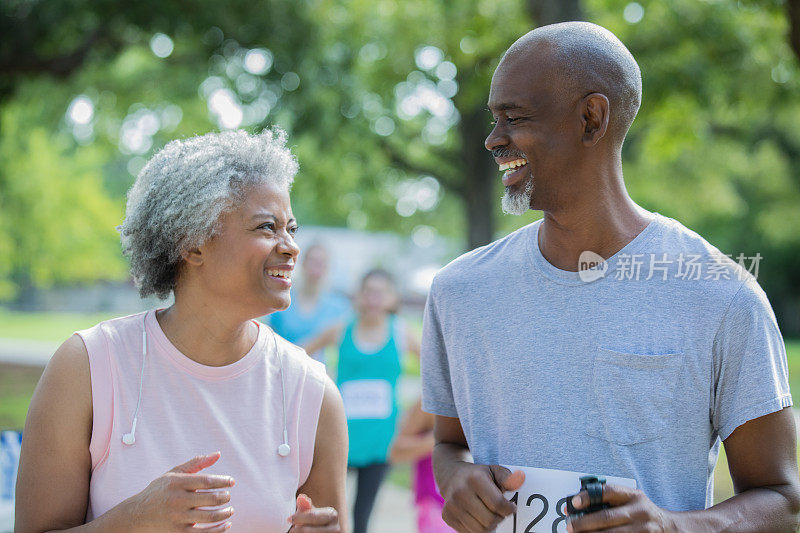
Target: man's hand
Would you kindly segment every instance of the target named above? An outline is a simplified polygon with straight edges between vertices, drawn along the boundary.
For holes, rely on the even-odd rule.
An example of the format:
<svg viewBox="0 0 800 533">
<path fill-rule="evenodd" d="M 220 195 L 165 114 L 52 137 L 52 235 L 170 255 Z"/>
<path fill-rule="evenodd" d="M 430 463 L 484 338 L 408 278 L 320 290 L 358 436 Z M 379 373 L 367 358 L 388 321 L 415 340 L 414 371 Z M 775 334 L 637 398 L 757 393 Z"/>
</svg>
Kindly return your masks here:
<svg viewBox="0 0 800 533">
<path fill-rule="evenodd" d="M 340 529 L 338 521 L 338 513 L 334 508 L 330 507 L 318 508 L 314 507 L 310 498 L 304 494 L 300 494 L 297 498 L 296 509 L 296 513 L 289 518 L 289 521 L 292 525 L 289 531 L 291 533 L 339 533 Z"/>
<path fill-rule="evenodd" d="M 462 462 L 454 469 L 443 495 L 445 500 L 442 516 L 445 522 L 460 533 L 483 533 L 493 531 L 504 518 L 516 511 L 516 506 L 504 497 L 503 492 L 516 490 L 523 484 L 525 476 L 522 471 L 511 472 L 507 469 L 498 465 L 478 465 Z"/>
<path fill-rule="evenodd" d="M 621 532 L 667 532 L 676 531 L 669 512 L 656 506 L 642 491 L 618 485 L 606 484 L 603 489 L 603 503 L 610 504 L 611 508 L 598 511 L 568 521 L 567 532 L 572 533 L 598 531 Z M 582 509 L 589 506 L 589 497 L 586 491 L 582 491 L 572 498 L 575 509 Z"/>
</svg>

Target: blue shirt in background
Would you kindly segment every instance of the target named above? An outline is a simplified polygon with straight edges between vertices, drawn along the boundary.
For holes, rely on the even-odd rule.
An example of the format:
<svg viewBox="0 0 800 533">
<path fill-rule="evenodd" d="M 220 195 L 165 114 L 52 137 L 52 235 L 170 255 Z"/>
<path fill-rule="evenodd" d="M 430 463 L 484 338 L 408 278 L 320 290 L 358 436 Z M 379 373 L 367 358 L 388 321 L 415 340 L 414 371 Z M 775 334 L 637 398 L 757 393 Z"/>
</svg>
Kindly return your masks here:
<svg viewBox="0 0 800 533">
<path fill-rule="evenodd" d="M 351 306 L 347 299 L 337 294 L 328 292 L 320 295 L 316 308 L 308 312 L 300 308 L 296 294 L 292 294 L 292 303 L 286 310 L 269 315 L 262 320 L 273 328 L 276 333 L 290 342 L 301 346 L 314 338 L 330 326 L 348 319 L 351 314 Z M 322 351 L 310 355 L 315 359 L 324 363 L 324 353 Z"/>
</svg>

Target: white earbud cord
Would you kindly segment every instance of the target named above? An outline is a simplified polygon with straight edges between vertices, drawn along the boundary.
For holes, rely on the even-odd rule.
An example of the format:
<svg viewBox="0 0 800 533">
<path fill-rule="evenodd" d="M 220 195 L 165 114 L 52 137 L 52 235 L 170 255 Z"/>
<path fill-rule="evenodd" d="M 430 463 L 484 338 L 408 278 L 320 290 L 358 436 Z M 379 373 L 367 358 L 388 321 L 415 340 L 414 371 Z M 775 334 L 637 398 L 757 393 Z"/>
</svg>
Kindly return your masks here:
<svg viewBox="0 0 800 533">
<path fill-rule="evenodd" d="M 135 441 L 135 430 L 142 397 L 143 383 L 147 351 L 147 344 L 146 321 L 145 323 L 146 313 L 143 319 L 142 336 L 142 364 L 140 376 L 140 382 L 137 403 L 133 418 L 131 430 L 129 433 L 123 435 L 122 440 L 125 445 L 132 445 Z"/>
<path fill-rule="evenodd" d="M 281 457 L 285 457 L 289 455 L 291 449 L 288 443 L 288 435 L 286 409 L 285 382 L 281 355 L 278 346 L 277 337 L 272 329 L 270 328 L 272 335 L 276 352 L 276 357 L 278 358 L 281 378 L 282 400 L 283 426 L 283 443 L 278 448 L 278 453 Z"/>
</svg>

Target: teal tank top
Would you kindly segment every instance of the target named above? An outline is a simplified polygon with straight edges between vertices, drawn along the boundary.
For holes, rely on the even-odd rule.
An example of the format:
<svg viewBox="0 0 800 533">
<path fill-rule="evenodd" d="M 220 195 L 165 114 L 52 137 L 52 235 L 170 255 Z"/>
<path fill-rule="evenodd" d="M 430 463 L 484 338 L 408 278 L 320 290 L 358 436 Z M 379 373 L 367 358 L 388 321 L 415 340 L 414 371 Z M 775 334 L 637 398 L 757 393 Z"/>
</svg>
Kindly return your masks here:
<svg viewBox="0 0 800 533">
<path fill-rule="evenodd" d="M 361 352 L 355 344 L 353 336 L 355 322 L 349 324 L 344 333 L 339 349 L 339 356 L 337 382 L 343 398 L 347 420 L 349 439 L 348 466 L 358 467 L 386 462 L 389 448 L 395 433 L 398 411 L 397 385 L 401 372 L 401 357 L 395 337 L 396 325 L 396 317 L 391 315 L 388 324 L 389 333 L 387 343 L 378 352 L 368 353 Z"/>
</svg>

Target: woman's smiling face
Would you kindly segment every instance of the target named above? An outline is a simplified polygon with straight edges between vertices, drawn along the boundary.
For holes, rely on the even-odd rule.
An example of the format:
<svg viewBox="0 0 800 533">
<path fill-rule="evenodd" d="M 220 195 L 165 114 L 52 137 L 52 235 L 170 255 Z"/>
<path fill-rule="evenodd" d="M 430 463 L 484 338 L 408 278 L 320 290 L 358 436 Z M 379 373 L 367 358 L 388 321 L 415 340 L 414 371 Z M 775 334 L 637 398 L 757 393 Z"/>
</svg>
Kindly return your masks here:
<svg viewBox="0 0 800 533">
<path fill-rule="evenodd" d="M 291 278 L 299 252 L 294 236 L 298 227 L 292 212 L 288 192 L 268 183 L 261 183 L 247 188 L 242 196 L 243 200 L 221 216 L 218 232 L 198 249 L 200 262 L 196 263 L 190 251 L 186 266 L 192 275 L 198 275 L 204 291 L 226 307 L 238 308 L 250 317 L 256 317 L 287 308 L 290 303 Z"/>
</svg>

